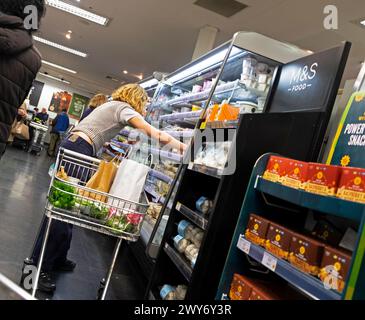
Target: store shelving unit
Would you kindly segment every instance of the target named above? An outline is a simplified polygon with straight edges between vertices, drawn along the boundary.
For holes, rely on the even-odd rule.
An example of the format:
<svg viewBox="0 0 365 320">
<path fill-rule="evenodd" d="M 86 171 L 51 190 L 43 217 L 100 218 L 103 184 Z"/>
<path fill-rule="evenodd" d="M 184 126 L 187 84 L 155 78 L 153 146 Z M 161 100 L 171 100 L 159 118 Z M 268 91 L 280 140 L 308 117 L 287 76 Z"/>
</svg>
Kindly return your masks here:
<svg viewBox="0 0 365 320">
<path fill-rule="evenodd" d="M 193 151 L 186 155 L 178 177 L 179 181 L 175 196 L 168 195 L 166 201 L 172 201 L 172 208 L 155 265 L 146 296 L 153 294 L 155 299 L 159 298 L 156 294 L 163 284 L 177 285 L 184 284 L 188 286 L 186 300 L 213 299 L 216 295 L 219 282 L 247 186 L 250 178 L 253 165 L 259 156 L 270 151 L 306 161 L 316 161 L 322 143 L 326 121 L 336 95 L 348 53 L 346 45 L 337 48 L 340 59 L 332 70 L 335 81 L 323 91 L 318 99 L 324 104 L 321 109 L 311 110 L 311 106 L 291 110 L 290 106 L 284 108 L 278 101 L 278 95 L 288 94 L 288 90 L 279 90 L 283 85 L 282 72 L 304 62 L 297 60 L 283 66 L 280 62 L 285 54 L 288 63 L 290 54 L 283 47 L 272 50 L 268 54 L 261 46 L 264 42 L 266 49 L 271 39 L 261 37 L 254 49 L 247 50 L 252 44 L 246 37 L 246 33 L 238 33 L 231 44 L 218 73 L 214 74 L 217 78 L 206 100 L 199 101 L 205 108 L 202 112 L 197 124 L 191 146 Z M 221 103 L 227 96 L 221 94 L 220 81 L 236 81 L 240 74 L 241 59 L 249 56 L 275 67 L 274 77 L 271 88 L 268 93 L 263 113 L 249 114 L 242 114 L 236 123 L 207 123 L 205 118 L 208 106 Z M 178 277 L 182 272 L 174 259 L 166 252 L 166 248 L 173 248 L 173 239 L 178 233 L 177 226 L 181 220 L 187 220 L 195 226 L 205 230 L 199 253 L 190 277 Z M 205 145 L 199 139 L 207 128 L 213 135 L 215 144 L 232 141 L 228 154 L 226 167 L 222 170 L 195 163 L 200 147 Z M 202 195 L 213 201 L 213 207 L 202 228 L 201 216 L 194 211 L 196 202 Z M 231 103 L 243 99 L 241 95 L 250 90 L 235 90 L 241 86 L 235 85 L 229 95 Z M 189 82 L 189 77 L 182 79 L 176 75 L 172 75 L 171 79 L 177 79 L 182 82 Z M 284 55 L 272 54 L 276 49 L 285 51 Z M 151 112 L 151 116 L 161 118 L 163 114 Z M 271 112 L 272 108 L 280 109 L 280 112 Z M 188 100 L 178 100 L 178 102 L 196 102 Z M 307 59 L 318 59 L 315 55 Z M 173 85 L 178 88 L 179 81 Z M 194 95 L 194 100 L 201 97 Z M 164 100 L 171 102 L 171 97 Z M 191 86 L 197 84 L 190 81 Z M 300 55 L 306 56 L 305 52 Z M 202 76 L 203 71 L 198 75 Z"/>
<path fill-rule="evenodd" d="M 216 299 L 227 298 L 234 272 L 245 275 L 252 273 L 252 265 L 246 263 L 245 254 L 261 264 L 277 276 L 283 279 L 307 297 L 320 300 L 333 300 L 350 299 L 355 296 L 359 299 L 364 298 L 365 290 L 365 283 L 360 280 L 360 266 L 364 256 L 365 250 L 361 244 L 365 236 L 365 205 L 339 199 L 335 197 L 330 197 L 313 194 L 300 190 L 293 189 L 279 184 L 264 180 L 262 176 L 265 170 L 270 154 L 266 154 L 260 158 L 254 167 L 229 252 L 222 275 Z M 246 240 L 243 234 L 246 229 L 248 218 L 251 213 L 260 213 L 288 223 L 288 216 L 291 216 L 291 220 L 295 220 L 297 227 L 304 227 L 299 224 L 306 216 L 310 210 L 349 220 L 358 224 L 358 237 L 356 249 L 353 254 L 352 265 L 347 280 L 347 286 L 342 294 L 336 291 L 326 289 L 324 285 L 318 278 L 304 273 L 293 266 L 288 262 L 274 256 L 263 248 Z M 295 214 L 291 210 L 289 215 L 284 208 L 291 208 L 292 204 L 296 205 L 297 210 Z M 265 263 L 268 259 L 263 256 L 269 256 L 271 265 Z M 271 202 L 266 201 L 268 196 L 272 197 Z M 276 206 L 279 200 L 281 211 Z"/>
</svg>

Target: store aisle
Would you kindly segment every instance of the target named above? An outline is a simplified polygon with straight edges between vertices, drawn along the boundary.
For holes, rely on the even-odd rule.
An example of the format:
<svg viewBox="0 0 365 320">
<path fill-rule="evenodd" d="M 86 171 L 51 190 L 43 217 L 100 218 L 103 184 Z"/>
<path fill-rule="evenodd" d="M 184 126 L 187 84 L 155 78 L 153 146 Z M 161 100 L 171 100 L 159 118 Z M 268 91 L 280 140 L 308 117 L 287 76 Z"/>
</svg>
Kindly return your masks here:
<svg viewBox="0 0 365 320">
<path fill-rule="evenodd" d="M 31 155 L 16 149 L 9 148 L 0 163 L 0 271 L 12 280 L 18 282 L 20 278 L 23 259 L 29 255 L 34 240 L 43 214 L 45 199 L 49 184 L 48 168 L 52 162 L 44 153 L 39 157 Z M 74 273 L 68 274 L 60 274 L 57 278 L 57 290 L 52 299 L 94 299 L 99 285 L 98 281 L 103 278 L 109 265 L 115 241 L 111 238 L 81 229 L 75 228 L 72 246 L 69 257 L 77 263 L 77 267 Z M 138 271 L 131 262 L 132 256 L 128 254 L 128 247 L 123 245 L 109 292 L 108 299 L 143 299 L 144 289 Z"/>
</svg>

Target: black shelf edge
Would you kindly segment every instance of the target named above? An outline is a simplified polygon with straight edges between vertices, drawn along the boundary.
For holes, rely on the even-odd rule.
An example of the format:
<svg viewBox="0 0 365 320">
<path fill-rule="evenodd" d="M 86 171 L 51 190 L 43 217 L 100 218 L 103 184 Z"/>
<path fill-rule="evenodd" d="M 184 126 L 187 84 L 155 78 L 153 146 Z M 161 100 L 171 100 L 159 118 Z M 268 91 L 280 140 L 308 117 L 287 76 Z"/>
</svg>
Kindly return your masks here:
<svg viewBox="0 0 365 320">
<path fill-rule="evenodd" d="M 178 211 L 187 218 L 203 230 L 207 230 L 206 229 L 208 225 L 208 220 L 206 219 L 200 214 L 190 209 L 184 205 L 179 202 L 178 202 L 175 207 L 177 211 Z"/>
<path fill-rule="evenodd" d="M 189 170 L 201 173 L 202 174 L 208 175 L 218 179 L 221 179 L 221 177 L 223 173 L 224 170 L 216 169 L 218 168 L 209 167 L 204 165 L 196 164 L 192 162 L 191 162 L 188 167 Z"/>
<path fill-rule="evenodd" d="M 255 188 L 257 190 L 264 193 L 286 201 L 299 206 L 332 215 L 352 220 L 360 223 L 365 212 L 365 205 L 360 203 L 353 202 L 330 196 L 324 196 L 307 192 L 303 190 L 299 190 L 266 180 L 259 176 L 258 176 L 256 181 Z"/>
<path fill-rule="evenodd" d="M 178 252 L 172 247 L 167 243 L 165 243 L 164 250 L 171 260 L 175 265 L 188 282 L 190 282 L 193 270 L 192 268 Z"/>
<path fill-rule="evenodd" d="M 245 245 L 245 250 L 241 249 L 241 245 L 237 244 L 237 248 L 261 264 L 265 254 L 277 261 L 275 270 L 273 272 L 285 280 L 305 294 L 310 297 L 317 300 L 341 300 L 342 298 L 341 294 L 331 290 L 327 290 L 322 282 L 318 279 L 313 276 L 304 273 L 286 261 L 276 257 L 270 253 L 265 250 L 265 249 L 246 240 L 242 234 L 239 239 L 239 243 L 242 241 L 249 245 Z"/>
</svg>

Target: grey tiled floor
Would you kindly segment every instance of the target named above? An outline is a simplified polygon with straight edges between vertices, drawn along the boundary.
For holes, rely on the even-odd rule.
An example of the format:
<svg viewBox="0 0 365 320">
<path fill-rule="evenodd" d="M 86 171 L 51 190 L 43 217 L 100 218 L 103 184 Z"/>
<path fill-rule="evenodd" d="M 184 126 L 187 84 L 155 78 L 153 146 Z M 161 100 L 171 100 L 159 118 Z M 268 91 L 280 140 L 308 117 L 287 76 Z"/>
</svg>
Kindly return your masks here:
<svg viewBox="0 0 365 320">
<path fill-rule="evenodd" d="M 22 263 L 25 257 L 29 255 L 42 217 L 46 194 L 49 184 L 48 168 L 52 162 L 44 153 L 39 157 L 28 154 L 20 150 L 9 148 L 0 163 L 0 272 L 18 283 L 20 278 Z M 110 262 L 115 240 L 111 238 L 78 228 L 74 228 L 73 239 L 69 257 L 77 263 L 77 267 L 74 273 L 57 275 L 57 289 L 52 299 L 95 299 L 100 280 L 104 277 Z M 140 272 L 132 261 L 132 256 L 128 251 L 128 246 L 122 246 L 107 299 L 143 299 L 144 290 Z"/>
</svg>

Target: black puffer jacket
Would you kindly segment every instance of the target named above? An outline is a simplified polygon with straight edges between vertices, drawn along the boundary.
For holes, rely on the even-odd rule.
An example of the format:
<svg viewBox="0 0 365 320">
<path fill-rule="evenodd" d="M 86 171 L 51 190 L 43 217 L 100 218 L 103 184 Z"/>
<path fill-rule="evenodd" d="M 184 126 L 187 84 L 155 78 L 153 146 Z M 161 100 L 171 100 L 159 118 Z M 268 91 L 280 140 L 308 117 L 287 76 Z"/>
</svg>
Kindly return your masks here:
<svg viewBox="0 0 365 320">
<path fill-rule="evenodd" d="M 17 115 L 17 110 L 24 101 L 41 66 L 41 56 L 37 50 L 33 45 L 33 40 L 28 31 L 23 28 L 23 20 L 14 16 L 5 15 L 0 13 L 0 151 L 2 144 L 6 143 L 10 133 L 10 129 Z"/>
</svg>

